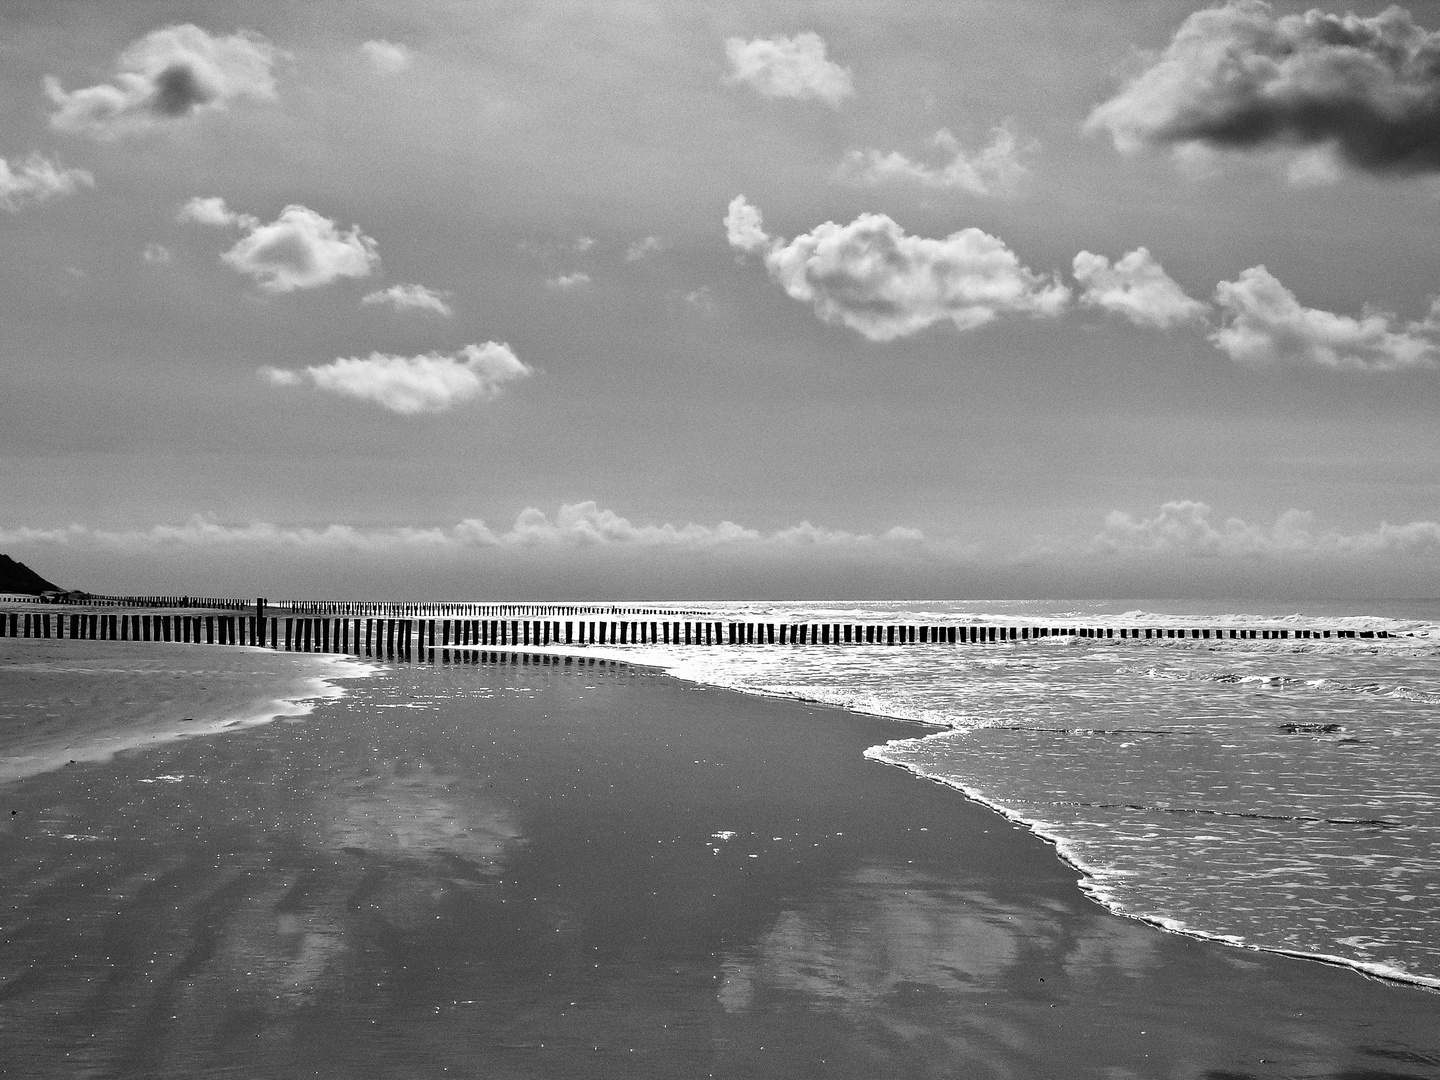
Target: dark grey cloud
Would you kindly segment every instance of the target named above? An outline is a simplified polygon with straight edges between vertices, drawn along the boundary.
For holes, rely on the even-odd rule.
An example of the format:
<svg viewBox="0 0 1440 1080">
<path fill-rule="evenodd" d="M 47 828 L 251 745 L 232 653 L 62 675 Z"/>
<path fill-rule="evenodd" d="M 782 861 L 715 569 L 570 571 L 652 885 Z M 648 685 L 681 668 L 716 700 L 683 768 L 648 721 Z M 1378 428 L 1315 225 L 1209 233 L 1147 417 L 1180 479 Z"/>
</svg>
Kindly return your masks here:
<svg viewBox="0 0 1440 1080">
<path fill-rule="evenodd" d="M 208 103 L 216 97 L 216 90 L 203 84 L 192 66 L 181 63 L 166 68 L 155 79 L 154 91 L 150 101 L 150 107 L 162 116 L 174 118 L 184 116 L 194 108 Z"/>
<path fill-rule="evenodd" d="M 1418 26 L 1409 12 L 1396 6 L 1372 17 L 1331 14 L 1317 10 L 1279 17 L 1263 0 L 1239 0 L 1190 15 L 1157 61 L 1088 117 L 1087 130 L 1109 132 L 1118 148 L 1127 151 L 1144 147 L 1198 145 L 1214 149 L 1258 150 L 1285 147 L 1327 147 L 1352 167 L 1375 173 L 1412 174 L 1440 170 L 1440 35 Z"/>
</svg>

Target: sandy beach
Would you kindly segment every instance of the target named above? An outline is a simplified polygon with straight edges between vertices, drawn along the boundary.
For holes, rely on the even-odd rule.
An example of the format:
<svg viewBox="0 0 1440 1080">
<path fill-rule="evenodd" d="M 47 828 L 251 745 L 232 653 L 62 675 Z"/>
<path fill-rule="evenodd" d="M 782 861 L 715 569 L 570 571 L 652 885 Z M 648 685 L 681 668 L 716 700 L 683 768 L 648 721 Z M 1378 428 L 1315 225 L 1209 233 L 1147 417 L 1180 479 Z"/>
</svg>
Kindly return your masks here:
<svg viewBox="0 0 1440 1080">
<path fill-rule="evenodd" d="M 0 784 L 71 764 L 106 760 L 118 752 L 308 713 L 312 701 L 344 693 L 324 677 L 361 671 L 342 657 L 176 645 L 153 649 L 132 642 L 22 638 L 0 638 Z"/>
<path fill-rule="evenodd" d="M 832 709 L 707 689 L 633 668 L 524 658 L 524 662 L 390 666 L 301 717 L 141 747 L 0 782 L 0 1076 L 669 1077 L 1419 1077 L 1440 1075 L 1440 997 L 1336 968 L 1181 938 L 1111 915 L 1084 897 L 1050 846 L 955 793 L 862 757 L 865 748 L 918 729 Z M 175 678 L 173 693 L 154 710 L 196 714 Z M 95 643 L 65 642 L 72 655 L 93 657 Z"/>
</svg>

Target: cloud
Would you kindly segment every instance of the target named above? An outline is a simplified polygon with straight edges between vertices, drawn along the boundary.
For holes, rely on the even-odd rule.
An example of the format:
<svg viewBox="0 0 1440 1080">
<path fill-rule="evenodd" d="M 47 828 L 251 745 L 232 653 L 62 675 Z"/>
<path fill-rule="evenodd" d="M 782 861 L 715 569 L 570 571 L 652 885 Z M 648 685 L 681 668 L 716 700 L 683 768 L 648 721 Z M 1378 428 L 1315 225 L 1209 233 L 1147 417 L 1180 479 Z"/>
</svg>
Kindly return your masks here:
<svg viewBox="0 0 1440 1080">
<path fill-rule="evenodd" d="M 361 303 L 365 305 L 375 305 L 386 304 L 398 311 L 427 310 L 446 317 L 453 315 L 453 311 L 446 301 L 450 296 L 450 292 L 437 292 L 422 285 L 410 283 L 400 283 L 383 290 L 376 291 L 363 296 Z"/>
<path fill-rule="evenodd" d="M 1073 259 L 1073 274 L 1083 288 L 1078 303 L 1121 315 L 1136 325 L 1166 330 L 1182 324 L 1204 321 L 1207 308 L 1205 304 L 1188 296 L 1143 246 L 1121 257 L 1112 266 L 1107 258 L 1083 250 Z"/>
<path fill-rule="evenodd" d="M 850 71 L 827 59 L 825 42 L 817 33 L 805 32 L 790 38 L 781 36 L 746 41 L 738 37 L 727 38 L 725 45 L 731 68 L 727 81 L 746 85 L 766 97 L 821 101 L 835 108 L 855 92 Z"/>
<path fill-rule="evenodd" d="M 247 234 L 220 257 L 231 267 L 255 279 L 267 292 L 282 293 L 321 286 L 343 277 L 359 278 L 369 275 L 379 262 L 376 240 L 361 233 L 358 226 L 342 232 L 333 221 L 299 204 L 287 205 L 276 221 L 262 225 L 256 216 L 231 211 L 220 197 L 190 199 L 177 214 L 177 220 L 242 228 Z"/>
<path fill-rule="evenodd" d="M 170 262 L 172 258 L 171 252 L 163 245 L 151 242 L 146 244 L 141 255 L 145 262 L 153 264 L 165 264 Z"/>
<path fill-rule="evenodd" d="M 266 102 L 277 99 L 273 68 L 280 54 L 265 38 L 245 32 L 219 38 L 190 23 L 161 28 L 132 43 L 120 56 L 115 80 L 67 93 L 55 77 L 45 79 L 46 93 L 57 108 L 50 118 L 50 126 L 59 131 L 83 134 L 103 142 L 208 113 L 221 113 L 240 101 Z"/>
<path fill-rule="evenodd" d="M 886 542 L 914 543 L 924 540 L 918 530 L 898 528 L 880 536 L 817 527 L 806 521 L 767 534 L 726 520 L 712 526 L 691 523 L 681 526 L 671 524 L 637 525 L 610 510 L 600 508 L 593 500 L 580 503 L 562 505 L 553 519 L 534 507 L 520 513 L 512 530 L 500 537 L 500 542 L 530 545 L 616 545 L 676 548 L 710 548 L 735 544 L 786 547 L 842 547 L 871 546 Z"/>
<path fill-rule="evenodd" d="M 189 222 L 219 227 L 237 227 L 249 230 L 259 228 L 261 221 L 253 215 L 232 211 L 221 196 L 203 197 L 196 196 L 190 199 L 177 211 L 176 220 L 182 223 Z"/>
<path fill-rule="evenodd" d="M 416 53 L 405 45 L 382 39 L 365 41 L 358 47 L 377 73 L 384 75 L 396 75 L 412 67 Z"/>
<path fill-rule="evenodd" d="M 581 271 L 571 273 L 547 279 L 545 283 L 548 288 L 558 291 L 572 291 L 590 285 L 592 280 L 589 274 Z"/>
<path fill-rule="evenodd" d="M 257 373 L 260 378 L 271 386 L 280 387 L 299 386 L 303 381 L 300 374 L 292 370 L 279 368 L 267 365 L 257 369 Z"/>
<path fill-rule="evenodd" d="M 71 194 L 80 186 L 94 187 L 94 178 L 88 171 L 76 168 L 62 169 L 58 163 L 38 153 L 33 153 L 11 165 L 5 158 L 0 158 L 0 208 L 15 214 L 25 205 Z"/>
<path fill-rule="evenodd" d="M 465 551 L 479 549 L 546 550 L 569 549 L 700 552 L 850 552 L 884 556 L 927 552 L 946 562 L 972 564 L 978 549 L 953 542 L 933 541 L 919 530 L 900 525 L 876 534 L 817 526 L 807 521 L 767 531 L 725 520 L 714 524 L 638 523 L 591 500 L 565 504 L 552 513 L 532 506 L 521 511 L 509 527 L 491 527 L 479 518 L 466 518 L 450 526 L 369 528 L 337 523 L 314 527 L 270 523 L 226 524 L 206 515 L 194 515 L 181 524 L 157 524 L 145 529 L 107 530 L 76 524 L 56 527 L 0 526 L 0 544 L 136 550 L 169 550 L 180 548 L 300 549 L 321 552 Z M 1354 532 L 1318 528 L 1310 512 L 1292 509 L 1280 514 L 1272 524 L 1254 524 L 1237 517 L 1218 519 L 1210 505 L 1192 499 L 1166 502 L 1149 518 L 1115 510 L 1106 515 L 1102 530 L 1091 536 L 1074 536 L 1039 553 L 1072 565 L 1078 556 L 1218 560 L 1433 557 L 1440 553 L 1440 522 L 1424 520 L 1395 525 L 1386 522 Z M 1021 553 L 1022 561 L 1034 561 L 1036 551 Z"/>
<path fill-rule="evenodd" d="M 1109 132 L 1118 150 L 1131 151 L 1148 146 L 1201 146 L 1219 149 L 1329 148 L 1351 167 L 1375 173 L 1410 174 L 1440 170 L 1440 34 L 1425 31 L 1404 9 L 1393 6 L 1373 17 L 1329 14 L 1318 10 L 1276 17 L 1269 4 L 1255 0 L 1238 0 L 1189 15 L 1156 63 L 1089 115 L 1086 130 Z M 1302 168 L 1301 178 L 1315 174 Z"/>
<path fill-rule="evenodd" d="M 753 253 L 770 247 L 771 239 L 764 230 L 761 212 L 742 195 L 737 195 L 728 206 L 724 221 L 728 245 L 744 252 Z"/>
<path fill-rule="evenodd" d="M 835 174 L 836 182 L 865 187 L 894 183 L 911 184 L 934 190 L 962 191 L 981 196 L 1010 193 L 1027 173 L 1016 138 L 1005 126 L 992 129 L 990 142 L 973 153 L 967 153 L 948 129 L 940 129 L 931 140 L 931 144 L 950 158 L 938 166 L 916 161 L 899 151 L 882 152 L 876 149 L 852 150 L 846 154 Z"/>
<path fill-rule="evenodd" d="M 634 241 L 628 246 L 625 257 L 627 262 L 641 261 L 649 255 L 662 250 L 663 244 L 659 237 L 651 235 Z"/>
<path fill-rule="evenodd" d="M 472 399 L 491 400 L 500 395 L 505 383 L 531 375 L 534 370 L 520 361 L 508 345 L 491 341 L 481 345 L 469 344 L 452 356 L 432 353 L 410 357 L 373 353 L 367 358 L 340 358 L 327 365 L 306 367 L 304 374 L 317 389 L 373 402 L 393 412 L 404 415 L 441 413 Z M 300 372 L 268 367 L 259 369 L 260 377 L 275 387 L 290 387 L 301 383 Z"/>
<path fill-rule="evenodd" d="M 821 320 L 847 326 L 873 341 L 890 341 L 947 321 L 960 331 L 976 328 L 1004 314 L 1025 314 L 1035 317 L 1057 316 L 1066 308 L 1071 294 L 1065 285 L 1027 269 L 1001 240 L 973 227 L 936 239 L 907 235 L 888 215 L 864 213 L 845 226 L 828 221 L 786 243 L 765 233 L 759 210 L 740 196 L 731 202 L 725 221 L 729 244 L 745 252 L 762 252 L 766 269 L 792 298 L 811 303 Z"/>
<path fill-rule="evenodd" d="M 703 285 L 683 295 L 684 302 L 691 307 L 707 314 L 712 313 L 715 308 L 715 303 L 711 289 L 707 286 Z"/>
<path fill-rule="evenodd" d="M 1237 362 L 1258 367 L 1291 364 L 1363 371 L 1380 371 L 1433 366 L 1439 354 L 1433 335 L 1438 328 L 1431 320 L 1398 328 L 1394 315 L 1368 310 L 1360 319 L 1302 306 L 1293 293 L 1261 265 L 1242 271 L 1236 281 L 1218 283 L 1215 299 L 1223 314 L 1223 324 L 1209 336 L 1213 344 Z"/>
<path fill-rule="evenodd" d="M 1104 529 L 1091 540 L 1091 550 L 1126 554 L 1149 553 L 1207 557 L 1329 555 L 1440 554 L 1440 522 L 1418 521 L 1396 526 L 1383 521 L 1378 527 L 1357 533 L 1316 530 L 1312 513 L 1294 509 L 1282 513 L 1272 525 L 1254 525 L 1234 516 L 1217 522 L 1210 506 L 1200 501 L 1180 500 L 1163 503 L 1155 517 L 1138 518 L 1117 509 L 1106 516 Z"/>
<path fill-rule="evenodd" d="M 912 547 L 925 539 L 918 530 L 898 527 L 878 535 L 823 528 L 804 522 L 767 533 L 726 520 L 716 524 L 638 524 L 590 500 L 563 505 L 552 515 L 532 506 L 522 510 L 509 530 L 493 529 L 477 518 L 467 518 L 450 527 L 366 529 L 344 524 L 310 527 L 281 526 L 272 523 L 224 524 L 209 516 L 195 515 L 180 525 L 158 524 L 147 529 L 106 530 L 74 525 L 58 528 L 0 527 L 0 543 L 15 545 L 48 545 L 143 550 L 186 548 L 297 549 L 322 552 L 419 550 L 458 551 L 477 549 L 614 549 L 695 551 L 796 550 L 800 549 L 875 550 Z"/>
</svg>

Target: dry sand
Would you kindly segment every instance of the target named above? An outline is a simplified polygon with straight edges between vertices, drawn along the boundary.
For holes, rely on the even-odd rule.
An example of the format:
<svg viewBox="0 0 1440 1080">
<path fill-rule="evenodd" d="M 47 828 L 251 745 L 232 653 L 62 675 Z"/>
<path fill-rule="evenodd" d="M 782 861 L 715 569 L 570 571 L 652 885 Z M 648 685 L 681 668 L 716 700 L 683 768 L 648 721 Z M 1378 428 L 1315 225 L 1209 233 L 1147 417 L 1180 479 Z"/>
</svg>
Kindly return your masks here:
<svg viewBox="0 0 1440 1080">
<path fill-rule="evenodd" d="M 1327 1077 L 1374 1080 L 1440 1075 L 1440 996 L 1368 980 L 1349 971 L 1177 937 L 1109 914 L 1087 900 L 1049 846 L 954 793 L 861 757 L 865 747 L 914 729 L 843 712 L 704 689 L 629 668 L 553 663 L 390 668 L 304 719 L 158 745 L 0 785 L 0 1035 L 0 1075 L 23 1077 L 1056 1077 Z"/>
</svg>

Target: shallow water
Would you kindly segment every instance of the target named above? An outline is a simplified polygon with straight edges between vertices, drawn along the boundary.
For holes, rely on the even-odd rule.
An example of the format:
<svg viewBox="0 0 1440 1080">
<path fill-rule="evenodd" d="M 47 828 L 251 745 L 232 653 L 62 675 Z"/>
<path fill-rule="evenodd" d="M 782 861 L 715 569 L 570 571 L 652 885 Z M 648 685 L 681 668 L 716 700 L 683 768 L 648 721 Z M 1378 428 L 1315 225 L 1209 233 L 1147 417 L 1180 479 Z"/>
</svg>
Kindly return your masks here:
<svg viewBox="0 0 1440 1080">
<path fill-rule="evenodd" d="M 1316 966 L 1209 945 L 1113 917 L 1074 893 L 1075 876 L 1038 841 L 976 805 L 862 758 L 897 725 L 841 711 L 738 697 L 620 665 L 500 651 L 482 662 L 386 665 L 307 716 L 166 741 L 0 785 L 12 816 L 0 828 L 0 1077 L 420 1077 L 468 1076 L 625 1078 L 1008 1078 L 1418 1080 L 1440 1069 L 1432 996 Z"/>
<path fill-rule="evenodd" d="M 716 619 L 742 621 L 973 621 L 1082 626 L 1286 627 L 1289 640 L 1132 640 L 1065 637 L 987 646 L 711 647 L 612 647 L 602 651 L 657 664 L 681 677 L 749 692 L 811 700 L 941 726 L 944 730 L 872 748 L 870 756 L 962 790 L 1048 838 L 1085 874 L 1087 892 L 1119 913 L 1237 945 L 1335 960 L 1381 976 L 1440 986 L 1440 604 L 1378 602 L 1326 605 L 1301 613 L 1218 604 L 1139 609 L 1137 605 L 942 604 L 715 606 Z M 1293 630 L 1313 628 L 1387 629 L 1394 639 L 1295 640 Z"/>
<path fill-rule="evenodd" d="M 341 657 L 170 643 L 159 646 L 124 641 L 0 638 L 0 784 L 81 762 L 104 761 L 119 752 L 309 714 L 315 702 L 345 693 L 326 677 L 363 675 L 371 668 Z"/>
</svg>

